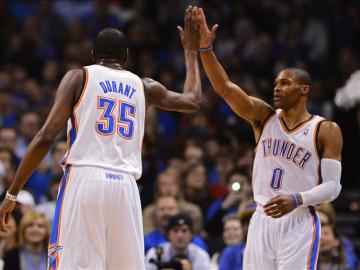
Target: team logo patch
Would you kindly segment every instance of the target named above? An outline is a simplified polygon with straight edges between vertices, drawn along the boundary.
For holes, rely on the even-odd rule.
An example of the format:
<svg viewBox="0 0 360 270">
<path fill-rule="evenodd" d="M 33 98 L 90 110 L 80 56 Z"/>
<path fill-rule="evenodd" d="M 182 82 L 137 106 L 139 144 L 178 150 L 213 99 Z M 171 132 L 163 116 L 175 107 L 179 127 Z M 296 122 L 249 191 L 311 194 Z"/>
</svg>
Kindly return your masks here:
<svg viewBox="0 0 360 270">
<path fill-rule="evenodd" d="M 58 252 L 63 249 L 63 246 L 56 244 L 50 244 L 48 248 L 48 257 L 51 259 L 55 259 Z"/>
<path fill-rule="evenodd" d="M 310 129 L 306 128 L 303 133 L 304 137 L 305 136 L 308 134 L 309 130 Z"/>
</svg>

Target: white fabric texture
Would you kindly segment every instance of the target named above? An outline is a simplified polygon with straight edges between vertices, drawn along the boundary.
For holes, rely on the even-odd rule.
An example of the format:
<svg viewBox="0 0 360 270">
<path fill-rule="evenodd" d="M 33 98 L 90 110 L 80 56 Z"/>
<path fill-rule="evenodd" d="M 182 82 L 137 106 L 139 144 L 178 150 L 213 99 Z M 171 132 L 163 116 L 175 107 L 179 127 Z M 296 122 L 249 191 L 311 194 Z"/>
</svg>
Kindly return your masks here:
<svg viewBox="0 0 360 270">
<path fill-rule="evenodd" d="M 315 205 L 332 201 L 337 198 L 341 190 L 341 186 L 340 182 L 341 176 L 341 162 L 336 160 L 327 158 L 323 158 L 321 161 L 321 169 L 322 183 L 319 185 L 305 192 L 301 192 L 300 194 L 303 200 L 303 205 L 310 205 L 315 206 Z"/>
<path fill-rule="evenodd" d="M 58 243 L 60 247 L 58 269 L 62 270 L 91 269 L 121 269 L 126 270 L 145 269 L 144 252 L 144 242 L 140 200 L 139 193 L 134 176 L 106 169 L 83 166 L 72 166 L 63 199 L 62 210 L 59 219 L 59 239 Z"/>
<path fill-rule="evenodd" d="M 291 269 L 302 270 L 315 269 L 318 257 L 319 246 L 320 226 L 319 220 L 314 209 L 310 209 L 304 207 L 296 209 L 290 213 L 280 218 L 276 219 L 268 216 L 264 214 L 262 209 L 259 205 L 251 219 L 247 239 L 244 256 L 243 267 L 244 270 L 257 270 L 261 269 L 272 270 L 287 270 Z"/>
</svg>

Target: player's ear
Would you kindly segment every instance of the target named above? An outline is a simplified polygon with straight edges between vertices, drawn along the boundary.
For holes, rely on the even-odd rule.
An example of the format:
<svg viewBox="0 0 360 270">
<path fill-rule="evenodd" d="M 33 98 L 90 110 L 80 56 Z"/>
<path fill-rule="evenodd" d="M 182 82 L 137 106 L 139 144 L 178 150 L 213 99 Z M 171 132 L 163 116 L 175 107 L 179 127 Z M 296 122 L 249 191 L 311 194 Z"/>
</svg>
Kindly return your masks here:
<svg viewBox="0 0 360 270">
<path fill-rule="evenodd" d="M 301 89 L 301 93 L 305 95 L 308 95 L 310 91 L 310 86 L 306 85 L 302 85 Z"/>
</svg>

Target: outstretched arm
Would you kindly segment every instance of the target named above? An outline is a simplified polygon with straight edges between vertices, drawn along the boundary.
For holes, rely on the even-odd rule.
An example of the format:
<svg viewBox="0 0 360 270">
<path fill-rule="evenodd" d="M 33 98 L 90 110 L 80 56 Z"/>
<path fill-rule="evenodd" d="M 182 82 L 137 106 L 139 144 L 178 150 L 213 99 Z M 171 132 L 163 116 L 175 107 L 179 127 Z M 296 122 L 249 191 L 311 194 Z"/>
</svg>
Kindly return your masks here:
<svg viewBox="0 0 360 270">
<path fill-rule="evenodd" d="M 184 52 L 186 69 L 186 76 L 182 94 L 170 91 L 160 83 L 148 78 L 143 79 L 148 105 L 153 105 L 159 108 L 172 111 L 177 111 L 187 113 L 196 112 L 200 107 L 202 93 L 201 92 L 201 82 L 200 78 L 198 58 L 199 34 L 191 29 L 190 28 L 194 26 L 190 22 L 192 19 L 191 6 L 186 10 L 185 23 L 185 28 L 178 26 L 181 40 L 184 48 Z"/>
<path fill-rule="evenodd" d="M 52 145 L 58 133 L 64 128 L 72 110 L 73 104 L 82 82 L 82 71 L 79 69 L 67 72 L 60 84 L 56 95 L 55 102 L 50 112 L 48 117 L 43 126 L 34 137 L 29 146 L 22 160 L 16 173 L 11 186 L 8 191 L 9 194 L 16 196 L 31 174 L 44 158 Z M 6 225 L 8 216 L 15 206 L 15 201 L 5 199 L 0 206 L 0 231 L 6 231 L 7 229 Z"/>
<path fill-rule="evenodd" d="M 223 97 L 235 113 L 249 122 L 250 122 L 255 129 L 261 128 L 264 121 L 273 111 L 270 105 L 259 99 L 247 95 L 246 92 L 237 85 L 231 82 L 226 72 L 217 59 L 212 49 L 212 44 L 215 38 L 215 35 L 218 25 L 214 25 L 210 31 L 207 26 L 205 16 L 202 7 L 198 9 L 193 9 L 192 12 L 195 18 L 195 22 L 200 32 L 200 56 L 205 71 L 216 93 Z"/>
</svg>

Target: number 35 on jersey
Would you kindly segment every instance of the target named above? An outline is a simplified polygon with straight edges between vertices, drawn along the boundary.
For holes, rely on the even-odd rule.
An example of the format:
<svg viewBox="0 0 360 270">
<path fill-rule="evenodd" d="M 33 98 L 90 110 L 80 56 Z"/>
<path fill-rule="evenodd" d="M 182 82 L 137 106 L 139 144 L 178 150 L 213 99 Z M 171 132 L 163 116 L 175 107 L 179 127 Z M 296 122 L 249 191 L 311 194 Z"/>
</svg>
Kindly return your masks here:
<svg viewBox="0 0 360 270">
<path fill-rule="evenodd" d="M 136 105 L 123 101 L 119 99 L 114 99 L 107 97 L 98 96 L 97 101 L 97 109 L 102 111 L 102 115 L 100 117 L 96 122 L 95 128 L 98 134 L 106 136 L 118 135 L 127 140 L 132 139 L 134 131 L 134 122 L 136 115 Z"/>
</svg>

